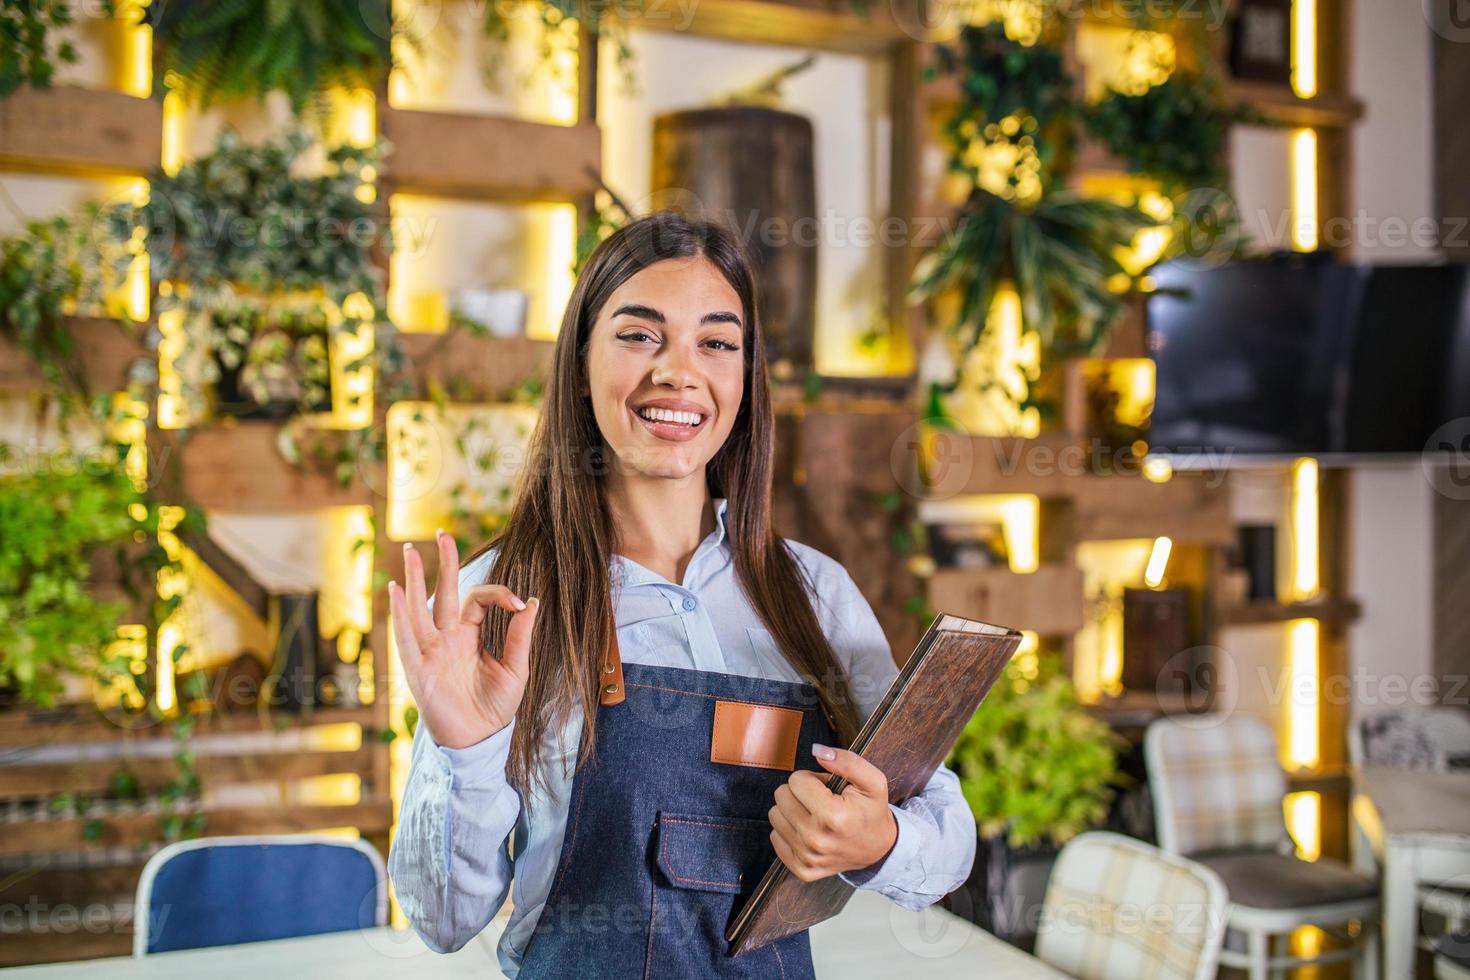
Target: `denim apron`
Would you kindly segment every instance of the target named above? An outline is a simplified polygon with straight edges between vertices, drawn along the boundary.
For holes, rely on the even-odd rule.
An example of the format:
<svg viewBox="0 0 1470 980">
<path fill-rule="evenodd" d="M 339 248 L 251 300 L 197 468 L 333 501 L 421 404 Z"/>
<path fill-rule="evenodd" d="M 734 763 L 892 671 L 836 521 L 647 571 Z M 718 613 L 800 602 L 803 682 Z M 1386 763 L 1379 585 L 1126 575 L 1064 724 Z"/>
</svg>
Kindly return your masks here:
<svg viewBox="0 0 1470 980">
<path fill-rule="evenodd" d="M 710 761 L 717 703 L 729 701 L 802 710 L 795 766 L 818 770 L 809 750 L 812 743 L 837 744 L 813 685 L 669 667 L 614 662 L 605 668 L 612 677 L 598 710 L 595 754 L 574 776 L 560 861 L 520 968 L 521 978 L 751 978 L 795 980 L 814 977 L 806 931 L 736 957 L 728 956 L 725 930 L 775 858 L 767 815 L 776 791 L 791 775 L 790 769 Z"/>
</svg>

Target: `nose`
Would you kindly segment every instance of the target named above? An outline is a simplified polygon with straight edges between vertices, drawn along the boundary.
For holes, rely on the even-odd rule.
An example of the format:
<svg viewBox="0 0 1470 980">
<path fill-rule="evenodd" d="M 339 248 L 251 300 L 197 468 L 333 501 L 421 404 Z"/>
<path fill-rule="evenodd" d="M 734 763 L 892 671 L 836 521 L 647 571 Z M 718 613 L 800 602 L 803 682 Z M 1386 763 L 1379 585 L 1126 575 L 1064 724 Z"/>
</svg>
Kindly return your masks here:
<svg viewBox="0 0 1470 980">
<path fill-rule="evenodd" d="M 654 360 L 651 375 L 651 381 L 655 386 L 683 389 L 695 387 L 696 375 L 689 353 L 677 344 L 666 344 Z"/>
</svg>

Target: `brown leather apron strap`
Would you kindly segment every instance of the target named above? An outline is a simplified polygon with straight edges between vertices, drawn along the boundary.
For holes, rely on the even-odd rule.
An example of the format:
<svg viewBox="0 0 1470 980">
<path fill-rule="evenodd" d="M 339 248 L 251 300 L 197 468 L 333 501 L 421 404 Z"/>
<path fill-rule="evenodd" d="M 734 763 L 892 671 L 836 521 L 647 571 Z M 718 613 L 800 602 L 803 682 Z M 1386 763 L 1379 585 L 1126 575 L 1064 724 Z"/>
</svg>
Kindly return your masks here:
<svg viewBox="0 0 1470 980">
<path fill-rule="evenodd" d="M 623 672 L 617 641 L 615 635 L 610 641 L 599 675 L 599 694 L 600 704 L 606 706 L 616 705 L 622 702 L 625 696 Z"/>
</svg>

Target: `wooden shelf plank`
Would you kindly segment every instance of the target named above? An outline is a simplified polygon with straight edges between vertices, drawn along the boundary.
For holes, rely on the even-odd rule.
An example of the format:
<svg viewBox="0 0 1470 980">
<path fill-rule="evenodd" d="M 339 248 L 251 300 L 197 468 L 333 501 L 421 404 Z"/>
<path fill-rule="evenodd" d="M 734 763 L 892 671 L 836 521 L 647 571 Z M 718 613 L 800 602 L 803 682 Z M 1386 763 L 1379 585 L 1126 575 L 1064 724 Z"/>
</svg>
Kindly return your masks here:
<svg viewBox="0 0 1470 980">
<path fill-rule="evenodd" d="M 457 328 L 446 333 L 423 333 L 401 332 L 397 335 L 415 385 L 423 391 L 429 378 L 437 378 L 456 399 L 487 402 L 503 401 L 508 391 L 533 376 L 544 380 L 550 372 L 555 342 L 518 337 L 502 339 Z"/>
<path fill-rule="evenodd" d="M 0 166 L 9 169 L 23 169 L 82 176 L 143 175 L 160 166 L 162 139 L 162 103 L 110 91 L 63 86 L 46 89 L 22 88 L 0 99 Z"/>
<path fill-rule="evenodd" d="M 593 122 L 564 126 L 499 116 L 386 108 L 380 109 L 380 130 L 394 147 L 383 168 L 391 190 L 436 196 L 512 202 L 545 201 L 574 201 L 598 188 L 592 175 L 601 169 L 601 140 L 599 128 Z"/>
<path fill-rule="evenodd" d="M 293 833 L 336 827 L 356 827 L 365 834 L 387 831 L 393 821 L 391 800 L 382 799 L 342 805 L 299 805 L 203 808 L 206 819 L 206 833 L 212 836 Z M 5 835 L 0 835 L 0 856 L 16 856 L 75 849 L 90 843 L 103 847 L 141 847 L 158 838 L 161 815 L 157 811 L 99 816 L 100 830 L 94 843 L 87 841 L 82 834 L 91 817 L 7 823 Z"/>
<path fill-rule="evenodd" d="M 941 500 L 964 494 L 1033 494 L 1048 500 L 1072 500 L 1075 510 L 1075 540 L 1109 540 L 1167 535 L 1177 542 L 1227 544 L 1234 542 L 1228 494 L 1214 474 L 1176 473 L 1165 483 L 1154 483 L 1135 473 L 1104 474 L 1094 472 L 1097 449 L 1080 438 L 1066 434 L 1046 434 L 1034 439 L 1014 437 L 978 437 L 940 430 L 930 448 L 931 498 Z"/>
<path fill-rule="evenodd" d="M 1229 496 L 1223 485 L 1216 485 L 1211 477 L 1193 474 L 1176 474 L 1165 483 L 1154 483 L 1137 476 L 1088 476 L 1075 479 L 1075 536 L 1078 541 L 1095 541 L 1167 536 L 1176 543 L 1230 545 L 1236 541 L 1236 533 L 1229 507 Z"/>
<path fill-rule="evenodd" d="M 185 431 L 162 430 L 156 433 L 157 448 L 150 447 L 150 460 L 160 471 L 162 489 L 181 493 L 184 502 L 207 508 L 239 512 L 269 512 L 296 511 L 350 505 L 372 505 L 376 498 L 370 484 L 357 473 L 349 486 L 343 487 L 332 472 L 307 460 L 299 467 L 291 465 L 276 448 L 282 425 L 274 422 L 240 422 L 236 424 L 212 424 Z M 310 436 L 327 442 L 345 437 L 345 433 L 323 430 Z"/>
<path fill-rule="evenodd" d="M 1219 623 L 1223 626 L 1239 626 L 1288 622 L 1297 619 L 1313 619 L 1339 626 L 1351 624 L 1361 615 L 1361 605 L 1354 599 L 1334 597 L 1306 602 L 1285 603 L 1271 602 L 1250 602 L 1240 605 L 1221 608 L 1217 614 Z"/>
<path fill-rule="evenodd" d="M 90 392 L 120 391 L 126 388 L 129 370 L 137 360 L 153 357 L 137 334 L 121 321 L 107 318 L 76 317 L 67 319 L 66 328 L 72 339 L 73 361 L 80 378 Z M 39 366 L 20 345 L 0 335 L 0 395 L 18 395 L 51 391 L 51 384 L 42 376 Z"/>
<path fill-rule="evenodd" d="M 929 579 L 928 590 L 929 603 L 934 610 L 1014 628 L 1034 631 L 1043 636 L 1061 636 L 1073 634 L 1084 626 L 1082 571 L 1076 567 L 1057 564 L 1041 566 L 1035 573 L 1017 574 L 1005 568 L 969 569 L 940 569 Z"/>
<path fill-rule="evenodd" d="M 34 708 L 15 708 L 0 713 L 0 749 L 155 737 L 167 740 L 169 733 L 166 724 L 146 717 L 117 721 L 105 717 L 91 704 L 71 704 L 52 709 Z M 374 725 L 374 707 L 366 705 L 352 708 L 319 708 L 308 714 L 276 711 L 263 715 L 253 711 L 210 715 L 196 718 L 194 736 L 310 728 L 323 725 L 354 724 L 370 727 Z"/>
<path fill-rule="evenodd" d="M 0 798 L 40 797 L 69 792 L 97 795 L 106 791 L 114 774 L 125 768 L 135 775 L 142 790 L 158 789 L 177 779 L 178 767 L 171 756 L 139 758 L 120 758 L 26 765 L 0 766 Z M 291 781 L 341 773 L 370 774 L 375 746 L 367 741 L 357 749 L 341 752 L 288 750 L 276 752 L 216 754 L 203 749 L 196 752 L 196 765 L 205 790 L 222 785 L 254 782 Z"/>
<path fill-rule="evenodd" d="M 650 8 L 625 19 L 631 27 L 752 43 L 779 45 L 849 53 L 875 55 L 887 52 L 894 44 L 916 37 L 917 24 L 907 33 L 887 6 L 871 5 L 867 16 L 854 14 L 847 0 L 703 0 L 686 10 L 674 7 Z"/>
<path fill-rule="evenodd" d="M 1361 100 L 1353 96 L 1321 94 L 1309 99 L 1299 98 L 1288 85 L 1238 80 L 1230 82 L 1230 93 L 1232 97 L 1256 110 L 1272 122 L 1289 125 L 1327 128 L 1349 126 L 1361 118 L 1364 112 L 1364 106 Z"/>
</svg>

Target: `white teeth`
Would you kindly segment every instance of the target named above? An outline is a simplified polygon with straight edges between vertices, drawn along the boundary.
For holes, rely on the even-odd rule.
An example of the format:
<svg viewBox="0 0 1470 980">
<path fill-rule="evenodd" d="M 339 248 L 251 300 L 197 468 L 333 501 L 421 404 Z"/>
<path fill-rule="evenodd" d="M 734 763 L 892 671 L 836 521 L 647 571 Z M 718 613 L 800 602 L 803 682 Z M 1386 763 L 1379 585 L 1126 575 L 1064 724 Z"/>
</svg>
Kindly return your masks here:
<svg viewBox="0 0 1470 980">
<path fill-rule="evenodd" d="M 665 409 L 648 407 L 640 409 L 639 413 L 642 417 L 651 421 L 670 422 L 693 426 L 699 425 L 704 416 L 697 413 L 674 411 Z"/>
</svg>

